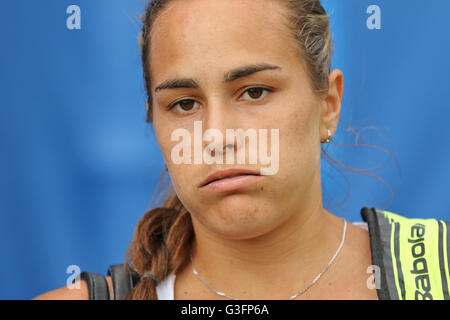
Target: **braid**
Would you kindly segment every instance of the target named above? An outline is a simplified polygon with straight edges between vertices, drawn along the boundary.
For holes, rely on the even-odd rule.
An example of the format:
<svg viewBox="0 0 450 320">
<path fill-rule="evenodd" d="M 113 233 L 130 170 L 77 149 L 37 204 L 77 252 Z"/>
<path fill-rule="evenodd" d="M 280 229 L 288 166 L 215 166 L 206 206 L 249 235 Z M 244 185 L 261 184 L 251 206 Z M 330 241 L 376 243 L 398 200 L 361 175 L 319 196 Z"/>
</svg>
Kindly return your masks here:
<svg viewBox="0 0 450 320">
<path fill-rule="evenodd" d="M 185 266 L 188 261 L 188 254 L 190 250 L 193 234 L 192 220 L 188 211 L 182 207 L 181 203 L 176 194 L 174 194 L 166 200 L 163 207 L 150 210 L 143 216 L 136 227 L 133 239 L 127 251 L 125 262 L 127 270 L 140 274 L 147 273 L 152 273 L 161 281 L 171 273 L 177 273 Z M 125 299 L 141 300 L 142 299 L 153 300 L 157 299 L 155 283 L 151 278 L 143 278 L 127 295 Z"/>
</svg>

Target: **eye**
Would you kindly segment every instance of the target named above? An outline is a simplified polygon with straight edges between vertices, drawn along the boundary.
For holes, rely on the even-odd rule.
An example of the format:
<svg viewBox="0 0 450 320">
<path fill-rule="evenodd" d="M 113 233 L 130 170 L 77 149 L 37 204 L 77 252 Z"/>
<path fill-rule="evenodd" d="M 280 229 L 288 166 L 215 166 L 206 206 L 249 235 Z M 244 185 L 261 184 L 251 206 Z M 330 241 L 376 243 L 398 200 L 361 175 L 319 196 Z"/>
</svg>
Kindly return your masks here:
<svg viewBox="0 0 450 320">
<path fill-rule="evenodd" d="M 254 87 L 247 89 L 241 97 L 245 97 L 245 96 L 249 97 L 249 98 L 245 100 L 258 101 L 264 98 L 267 94 L 268 93 L 272 91 L 272 90 L 267 88 L 261 87 Z"/>
<path fill-rule="evenodd" d="M 195 108 L 200 106 L 200 104 L 194 100 L 190 99 L 186 99 L 176 102 L 169 106 L 169 110 L 175 109 L 175 113 L 176 112 L 180 114 L 188 114 L 193 113 L 194 110 L 195 112 Z"/>
</svg>

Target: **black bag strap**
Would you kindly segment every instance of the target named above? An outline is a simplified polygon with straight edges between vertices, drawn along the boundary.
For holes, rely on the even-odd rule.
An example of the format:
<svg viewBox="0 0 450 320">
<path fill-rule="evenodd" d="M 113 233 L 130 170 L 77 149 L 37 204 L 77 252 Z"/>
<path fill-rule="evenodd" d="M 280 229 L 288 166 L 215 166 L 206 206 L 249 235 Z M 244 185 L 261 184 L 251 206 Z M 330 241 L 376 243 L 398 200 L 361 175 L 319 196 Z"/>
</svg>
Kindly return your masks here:
<svg viewBox="0 0 450 320">
<path fill-rule="evenodd" d="M 140 280 L 140 276 L 131 270 L 130 272 L 126 271 L 124 264 L 117 264 L 115 265 L 111 265 L 108 269 L 107 275 L 112 277 L 114 296 L 114 300 L 123 300 L 128 293 Z M 83 271 L 80 275 L 80 279 L 86 281 L 88 288 L 90 300 L 110 300 L 109 288 L 105 277 L 99 274 Z"/>
<path fill-rule="evenodd" d="M 104 276 L 96 273 L 92 273 L 84 271 L 80 275 L 81 280 L 86 280 L 89 292 L 89 300 L 110 300 L 109 290 L 107 282 Z"/>
<path fill-rule="evenodd" d="M 111 265 L 108 270 L 108 275 L 112 277 L 113 286 L 114 290 L 114 300 L 123 300 L 130 290 L 136 285 L 140 278 L 137 273 L 131 273 L 126 271 L 124 264 L 117 264 L 115 265 Z"/>
</svg>

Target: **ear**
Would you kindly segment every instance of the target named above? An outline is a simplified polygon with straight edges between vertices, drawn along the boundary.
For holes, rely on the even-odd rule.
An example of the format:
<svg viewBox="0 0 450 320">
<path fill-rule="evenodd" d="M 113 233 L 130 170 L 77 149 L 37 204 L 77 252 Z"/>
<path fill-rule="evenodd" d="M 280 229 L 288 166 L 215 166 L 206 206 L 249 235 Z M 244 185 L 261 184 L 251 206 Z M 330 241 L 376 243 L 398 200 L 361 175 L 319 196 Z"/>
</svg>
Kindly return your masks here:
<svg viewBox="0 0 450 320">
<path fill-rule="evenodd" d="M 146 110 L 148 111 L 149 110 L 149 106 L 148 101 L 145 106 Z"/>
<path fill-rule="evenodd" d="M 333 137 L 337 129 L 338 124 L 341 110 L 341 102 L 343 97 L 344 89 L 344 84 L 343 73 L 338 69 L 334 69 L 329 75 L 329 89 L 327 94 L 321 104 L 322 108 L 321 109 L 320 132 L 319 132 L 321 139 L 326 139 L 328 136 L 328 130 L 330 130 Z"/>
</svg>

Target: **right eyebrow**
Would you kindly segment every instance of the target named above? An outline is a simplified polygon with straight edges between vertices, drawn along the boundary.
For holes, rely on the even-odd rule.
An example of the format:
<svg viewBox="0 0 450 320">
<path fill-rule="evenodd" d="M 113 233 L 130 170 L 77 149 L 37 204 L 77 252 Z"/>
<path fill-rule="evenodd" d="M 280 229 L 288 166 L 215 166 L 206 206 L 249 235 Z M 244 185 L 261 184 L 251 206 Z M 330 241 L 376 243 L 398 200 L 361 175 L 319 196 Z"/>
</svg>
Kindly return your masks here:
<svg viewBox="0 0 450 320">
<path fill-rule="evenodd" d="M 157 92 L 160 90 L 166 89 L 187 88 L 199 88 L 199 85 L 192 79 L 172 79 L 163 82 L 155 88 L 155 92 Z"/>
</svg>

